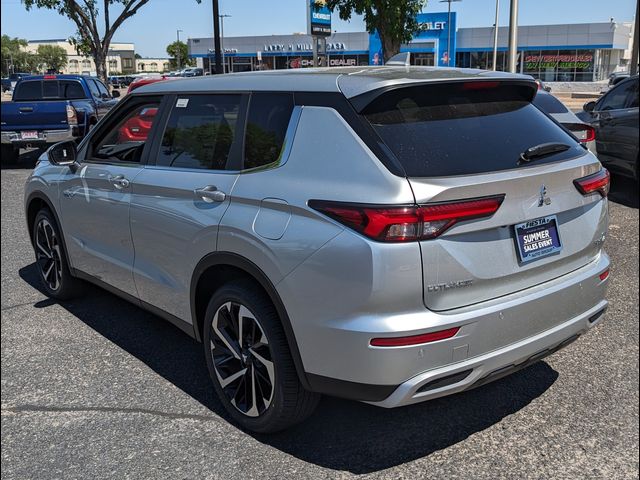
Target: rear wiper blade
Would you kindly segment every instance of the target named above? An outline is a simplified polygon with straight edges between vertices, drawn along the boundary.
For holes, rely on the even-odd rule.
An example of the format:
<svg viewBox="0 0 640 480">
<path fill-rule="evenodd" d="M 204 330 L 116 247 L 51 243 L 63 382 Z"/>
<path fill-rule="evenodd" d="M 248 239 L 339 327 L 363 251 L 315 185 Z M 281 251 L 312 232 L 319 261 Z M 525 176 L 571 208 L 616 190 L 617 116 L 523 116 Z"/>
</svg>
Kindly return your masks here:
<svg viewBox="0 0 640 480">
<path fill-rule="evenodd" d="M 561 152 L 568 150 L 572 147 L 566 144 L 560 143 L 544 143 L 529 148 L 520 154 L 520 158 L 518 164 L 531 162 L 535 159 Z"/>
</svg>

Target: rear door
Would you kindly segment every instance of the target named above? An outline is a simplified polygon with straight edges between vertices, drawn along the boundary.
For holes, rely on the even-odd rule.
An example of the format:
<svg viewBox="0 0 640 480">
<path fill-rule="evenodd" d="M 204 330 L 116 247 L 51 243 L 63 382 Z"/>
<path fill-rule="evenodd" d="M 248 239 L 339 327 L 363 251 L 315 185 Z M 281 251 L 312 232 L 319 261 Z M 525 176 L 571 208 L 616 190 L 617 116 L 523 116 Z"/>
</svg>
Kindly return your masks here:
<svg viewBox="0 0 640 480">
<path fill-rule="evenodd" d="M 199 260 L 207 254 L 216 251 L 219 222 L 229 206 L 231 193 L 241 166 L 242 136 L 247 99 L 243 94 L 179 94 L 168 98 L 168 106 L 161 120 L 163 128 L 159 129 L 150 163 L 132 182 L 131 231 L 135 247 L 134 277 L 138 293 L 142 300 L 186 321 L 191 321 L 189 292 L 192 274 Z"/>
<path fill-rule="evenodd" d="M 572 182 L 601 169 L 598 161 L 571 136 L 530 103 L 532 95 L 528 86 L 497 82 L 461 83 L 401 88 L 381 94 L 362 112 L 405 169 L 417 202 L 437 212 L 448 210 L 450 202 L 496 196 L 504 200 L 492 216 L 458 222 L 434 238 L 420 242 L 424 277 L 424 301 L 428 308 L 439 311 L 462 307 L 525 289 L 573 271 L 596 259 L 600 250 L 598 241 L 606 229 L 606 203 L 599 194 L 583 196 Z M 565 145 L 560 151 L 523 161 L 520 155 L 531 147 L 545 144 Z M 425 224 L 425 231 L 438 223 Z"/>
</svg>

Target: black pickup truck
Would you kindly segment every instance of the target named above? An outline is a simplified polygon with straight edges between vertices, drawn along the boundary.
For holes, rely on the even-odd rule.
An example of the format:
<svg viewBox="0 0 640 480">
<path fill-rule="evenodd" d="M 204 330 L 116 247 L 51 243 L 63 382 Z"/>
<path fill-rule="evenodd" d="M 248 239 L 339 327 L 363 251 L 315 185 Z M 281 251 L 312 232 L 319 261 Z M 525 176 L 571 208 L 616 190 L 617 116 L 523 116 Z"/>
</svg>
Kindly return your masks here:
<svg viewBox="0 0 640 480">
<path fill-rule="evenodd" d="M 1 159 L 3 163 L 16 161 L 19 148 L 44 147 L 65 140 L 73 139 L 80 140 L 98 120 L 116 104 L 119 92 L 115 91 L 111 95 L 105 85 L 97 78 L 79 75 L 35 75 L 21 78 L 14 87 L 12 102 L 3 102 L 1 110 Z"/>
</svg>

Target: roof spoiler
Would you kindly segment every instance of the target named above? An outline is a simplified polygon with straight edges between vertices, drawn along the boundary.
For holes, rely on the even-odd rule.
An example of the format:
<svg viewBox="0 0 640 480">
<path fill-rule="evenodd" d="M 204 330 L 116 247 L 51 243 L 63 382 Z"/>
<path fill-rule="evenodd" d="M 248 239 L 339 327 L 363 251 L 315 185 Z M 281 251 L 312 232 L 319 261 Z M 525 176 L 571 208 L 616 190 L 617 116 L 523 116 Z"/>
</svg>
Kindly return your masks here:
<svg viewBox="0 0 640 480">
<path fill-rule="evenodd" d="M 410 66 L 411 54 L 410 52 L 402 52 L 395 55 L 388 60 L 384 65 L 391 66 Z"/>
</svg>

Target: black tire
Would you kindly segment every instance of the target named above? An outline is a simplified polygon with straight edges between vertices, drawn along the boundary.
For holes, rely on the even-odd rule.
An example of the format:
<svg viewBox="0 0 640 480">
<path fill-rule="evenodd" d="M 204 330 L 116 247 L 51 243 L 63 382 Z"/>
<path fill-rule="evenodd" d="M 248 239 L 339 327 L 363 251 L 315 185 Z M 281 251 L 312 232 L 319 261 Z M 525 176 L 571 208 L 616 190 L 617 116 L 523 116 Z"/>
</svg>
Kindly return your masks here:
<svg viewBox="0 0 640 480">
<path fill-rule="evenodd" d="M 204 333 L 204 352 L 210 376 L 217 394 L 226 409 L 234 420 L 245 429 L 260 433 L 270 433 L 283 430 L 306 419 L 316 408 L 321 395 L 305 390 L 299 380 L 280 319 L 271 301 L 255 282 L 247 278 L 228 283 L 215 292 L 208 305 L 205 316 Z M 237 342 L 239 328 L 237 320 L 240 311 L 250 314 L 243 317 L 243 342 Z M 214 331 L 214 316 L 220 333 L 233 332 L 233 334 L 225 337 L 228 343 L 224 344 L 219 334 Z M 234 373 L 240 377 L 224 387 L 221 382 L 232 377 Z M 270 358 L 273 365 L 271 376 L 264 360 Z M 232 355 L 231 349 L 224 345 L 232 346 L 236 353 Z M 235 310 L 235 330 L 233 323 L 234 314 Z M 242 306 L 248 310 L 238 310 Z M 245 370 L 246 374 L 241 374 L 240 370 Z"/>
<path fill-rule="evenodd" d="M 0 150 L 1 162 L 4 164 L 13 164 L 17 163 L 19 156 L 19 152 L 11 145 L 2 145 L 1 152 Z"/>
<path fill-rule="evenodd" d="M 36 258 L 36 266 L 43 289 L 48 296 L 61 300 L 67 300 L 79 296 L 83 291 L 83 282 L 71 275 L 61 233 L 54 216 L 47 208 L 43 208 L 36 215 L 32 228 L 33 245 Z"/>
</svg>

